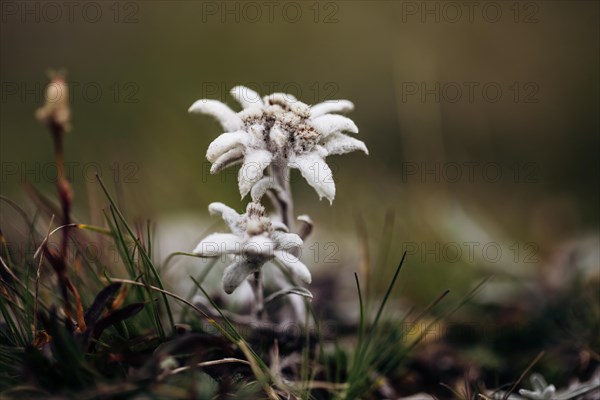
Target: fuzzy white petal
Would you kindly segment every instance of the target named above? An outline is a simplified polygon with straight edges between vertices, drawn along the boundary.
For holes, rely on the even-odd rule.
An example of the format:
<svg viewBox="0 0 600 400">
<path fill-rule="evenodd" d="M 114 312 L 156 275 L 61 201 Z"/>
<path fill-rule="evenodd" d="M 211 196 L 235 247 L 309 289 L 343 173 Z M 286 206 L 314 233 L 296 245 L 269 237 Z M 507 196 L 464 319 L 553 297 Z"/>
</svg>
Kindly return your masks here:
<svg viewBox="0 0 600 400">
<path fill-rule="evenodd" d="M 297 220 L 301 222 L 300 226 L 298 229 L 298 234 L 303 241 L 305 239 L 312 233 L 314 225 L 311 219 L 308 215 L 302 215 L 297 217 Z"/>
<path fill-rule="evenodd" d="M 241 248 L 241 242 L 239 237 L 235 234 L 219 233 L 215 233 L 208 236 L 199 243 L 193 251 L 194 254 L 206 257 L 212 257 L 224 254 L 235 254 L 240 252 Z"/>
<path fill-rule="evenodd" d="M 228 151 L 236 147 L 241 147 L 245 146 L 249 138 L 248 132 L 242 131 L 237 131 L 235 132 L 227 132 L 222 134 L 212 141 L 209 146 L 207 150 L 206 157 L 209 162 L 214 162 L 220 157 Z"/>
<path fill-rule="evenodd" d="M 275 257 L 296 277 L 307 283 L 311 283 L 312 278 L 309 270 L 304 263 L 303 263 L 295 256 L 285 251 L 279 250 L 275 250 Z"/>
<path fill-rule="evenodd" d="M 299 215 L 297 218 L 297 220 L 303 222 L 307 224 L 313 225 L 313 222 L 309 215 L 303 214 L 304 215 Z"/>
<path fill-rule="evenodd" d="M 248 276 L 260 269 L 261 265 L 249 261 L 244 258 L 240 257 L 232 264 L 225 268 L 222 282 L 224 290 L 227 294 L 231 294 Z"/>
<path fill-rule="evenodd" d="M 335 184 L 333 180 L 332 172 L 328 165 L 326 164 L 321 155 L 315 152 L 299 155 L 293 158 L 288 165 L 292 168 L 295 168 L 299 169 L 302 175 L 311 186 L 315 189 L 319 196 L 319 198 L 326 197 L 331 203 L 335 196 Z"/>
<path fill-rule="evenodd" d="M 235 233 L 239 233 L 240 229 L 239 227 L 243 217 L 230 207 L 222 203 L 218 202 L 214 202 L 209 205 L 208 209 L 210 214 L 213 215 L 217 214 L 221 216 L 223 220 L 227 223 L 228 227 Z"/>
<path fill-rule="evenodd" d="M 351 101 L 345 100 L 330 100 L 311 106 L 310 111 L 310 117 L 315 118 L 326 114 L 333 113 L 343 113 L 352 111 L 354 109 L 354 105 Z"/>
<path fill-rule="evenodd" d="M 314 127 L 319 133 L 325 137 L 332 133 L 337 132 L 342 132 L 347 131 L 353 133 L 358 133 L 358 129 L 354 122 L 350 119 L 346 117 L 340 115 L 332 114 L 327 114 L 310 120 Z"/>
<path fill-rule="evenodd" d="M 282 102 L 288 104 L 298 102 L 298 100 L 294 95 L 278 92 L 276 92 L 269 95 L 263 97 L 263 100 L 266 106 L 270 105 L 271 103 L 275 103 Z"/>
<path fill-rule="evenodd" d="M 366 146 L 363 142 L 343 133 L 336 132 L 329 135 L 324 141 L 323 146 L 327 151 L 328 155 L 344 154 L 359 150 L 363 152 L 368 155 L 369 154 L 368 150 Z"/>
<path fill-rule="evenodd" d="M 263 177 L 264 169 L 271 164 L 273 156 L 268 150 L 258 150 L 252 149 L 247 152 L 243 164 L 238 173 L 238 181 L 240 193 L 243 198 L 249 193 L 253 185 Z"/>
<path fill-rule="evenodd" d="M 243 125 L 241 118 L 227 105 L 219 101 L 206 99 L 200 99 L 193 103 L 187 112 L 194 113 L 199 113 L 211 115 L 218 120 L 226 131 L 235 131 L 241 129 Z"/>
<path fill-rule="evenodd" d="M 327 150 L 322 145 L 318 144 L 314 147 L 314 148 L 312 152 L 313 153 L 324 160 L 328 154 Z"/>
<path fill-rule="evenodd" d="M 271 189 L 281 191 L 280 187 L 277 184 L 273 178 L 269 176 L 266 176 L 256 183 L 253 186 L 251 190 L 251 197 L 253 202 L 259 202 L 261 198 L 265 195 L 267 191 Z"/>
<path fill-rule="evenodd" d="M 243 245 L 242 249 L 242 253 L 247 256 L 251 258 L 256 257 L 267 259 L 273 257 L 274 252 L 277 244 L 274 240 L 266 236 L 262 235 L 257 235 L 252 237 Z"/>
<path fill-rule="evenodd" d="M 211 175 L 217 173 L 224 169 L 237 164 L 243 160 L 243 151 L 238 147 L 229 150 L 216 159 L 212 165 L 210 171 Z"/>
<path fill-rule="evenodd" d="M 288 233 L 279 231 L 275 231 L 270 235 L 277 244 L 277 248 L 286 251 L 290 251 L 298 249 L 303 245 L 303 240 L 297 234 L 293 233 Z"/>
<path fill-rule="evenodd" d="M 289 232 L 289 228 L 283 223 L 279 221 L 275 220 L 271 220 L 272 227 L 274 231 Z"/>
<path fill-rule="evenodd" d="M 262 100 L 259 94 L 253 90 L 244 86 L 236 86 L 231 89 L 231 94 L 234 98 L 237 101 L 241 104 L 244 109 L 255 107 L 259 107 L 263 105 Z"/>
</svg>

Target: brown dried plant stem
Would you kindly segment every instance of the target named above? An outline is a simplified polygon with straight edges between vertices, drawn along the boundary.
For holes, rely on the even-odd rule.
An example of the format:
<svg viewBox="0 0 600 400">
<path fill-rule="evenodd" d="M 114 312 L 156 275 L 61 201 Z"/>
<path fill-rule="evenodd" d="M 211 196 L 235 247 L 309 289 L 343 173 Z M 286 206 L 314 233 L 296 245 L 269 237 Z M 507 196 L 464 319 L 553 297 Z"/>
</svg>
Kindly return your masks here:
<svg viewBox="0 0 600 400">
<path fill-rule="evenodd" d="M 70 214 L 72 201 L 72 191 L 71 186 L 65 174 L 63 137 L 65 133 L 64 129 L 64 125 L 57 123 L 51 123 L 49 127 L 51 132 L 54 145 L 54 153 L 57 172 L 57 190 L 62 212 L 62 225 L 67 226 L 71 224 Z M 67 272 L 69 229 L 62 229 L 61 250 L 58 258 L 54 257 L 48 257 L 56 272 L 63 300 L 65 313 L 69 318 L 73 315 L 69 299 L 69 291 L 72 293 L 75 300 L 79 318 L 76 318 L 80 324 L 84 321 L 81 317 L 81 302 L 79 294 L 76 288 L 71 281 Z"/>
<path fill-rule="evenodd" d="M 64 151 L 63 140 L 64 132 L 62 126 L 55 124 L 51 124 L 50 128 L 54 144 L 54 153 L 57 172 L 57 189 L 61 205 L 62 213 L 62 225 L 70 225 L 70 212 L 72 197 L 72 193 L 70 184 L 66 178 L 64 164 Z M 67 250 L 69 231 L 68 229 L 63 229 L 62 237 L 62 257 L 66 258 L 67 254 Z"/>
</svg>

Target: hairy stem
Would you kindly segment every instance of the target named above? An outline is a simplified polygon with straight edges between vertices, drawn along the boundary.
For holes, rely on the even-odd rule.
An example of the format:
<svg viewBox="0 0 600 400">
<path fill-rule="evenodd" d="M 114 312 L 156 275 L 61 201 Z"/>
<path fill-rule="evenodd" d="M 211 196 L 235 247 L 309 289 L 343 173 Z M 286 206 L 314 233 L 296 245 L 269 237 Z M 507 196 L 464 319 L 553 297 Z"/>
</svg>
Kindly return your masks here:
<svg viewBox="0 0 600 400">
<path fill-rule="evenodd" d="M 291 191 L 289 175 L 290 175 L 289 169 L 285 160 L 276 160 L 270 167 L 270 174 L 274 180 L 279 190 L 270 190 L 268 193 L 270 199 L 276 208 L 282 223 L 291 231 L 293 231 L 293 204 L 291 195 Z M 254 273 L 253 278 L 251 282 L 256 301 L 255 310 L 255 315 L 258 320 L 262 320 L 264 315 L 264 287 L 262 281 L 262 276 L 260 271 Z"/>
<path fill-rule="evenodd" d="M 286 162 L 277 161 L 272 164 L 271 173 L 276 182 L 283 192 L 275 192 L 274 196 L 278 204 L 277 204 L 280 215 L 281 221 L 287 226 L 290 231 L 293 231 L 293 203 L 291 194 L 290 177 L 289 169 Z"/>
<path fill-rule="evenodd" d="M 255 272 L 252 279 L 251 284 L 254 293 L 255 299 L 254 312 L 256 316 L 257 320 L 262 320 L 264 313 L 264 289 L 262 281 L 262 275 L 260 270 Z"/>
</svg>

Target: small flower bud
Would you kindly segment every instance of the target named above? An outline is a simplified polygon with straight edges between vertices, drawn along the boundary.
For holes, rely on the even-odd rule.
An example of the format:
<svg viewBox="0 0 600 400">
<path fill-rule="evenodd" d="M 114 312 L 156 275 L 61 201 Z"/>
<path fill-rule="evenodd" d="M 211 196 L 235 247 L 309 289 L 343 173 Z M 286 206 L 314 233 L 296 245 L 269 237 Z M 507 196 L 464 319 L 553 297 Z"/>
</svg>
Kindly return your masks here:
<svg viewBox="0 0 600 400">
<path fill-rule="evenodd" d="M 36 118 L 43 124 L 49 127 L 53 132 L 62 133 L 68 132 L 71 128 L 70 121 L 70 116 L 69 93 L 64 74 L 58 73 L 52 73 L 51 81 L 46 88 L 45 95 L 45 104 L 35 112 Z"/>
</svg>

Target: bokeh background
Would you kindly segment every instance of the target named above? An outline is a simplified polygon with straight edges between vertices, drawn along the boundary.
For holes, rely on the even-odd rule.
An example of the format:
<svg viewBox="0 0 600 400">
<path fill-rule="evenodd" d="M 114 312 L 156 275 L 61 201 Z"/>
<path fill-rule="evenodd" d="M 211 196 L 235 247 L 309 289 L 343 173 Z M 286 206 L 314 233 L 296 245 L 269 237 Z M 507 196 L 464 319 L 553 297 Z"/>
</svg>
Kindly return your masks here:
<svg viewBox="0 0 600 400">
<path fill-rule="evenodd" d="M 400 285 L 402 293 L 423 304 L 445 287 L 464 293 L 479 276 L 507 273 L 540 277 L 548 287 L 560 285 L 572 268 L 585 268 L 590 274 L 598 274 L 599 135 L 599 2 L 590 1 L 472 2 L 472 7 L 462 3 L 394 1 L 200 2 L 192 1 L 78 2 L 70 7 L 61 2 L 2 2 L 0 69 L 2 88 L 0 119 L 2 175 L 1 193 L 23 204 L 28 204 L 21 185 L 26 179 L 48 193 L 54 192 L 51 139 L 32 115 L 42 103 L 48 68 L 65 68 L 71 88 L 73 128 L 66 141 L 66 153 L 76 194 L 76 212 L 80 220 L 101 223 L 101 208 L 107 204 L 93 178 L 97 170 L 123 198 L 129 218 L 167 220 L 175 215 L 205 215 L 208 203 L 221 200 L 241 210 L 235 170 L 210 177 L 204 155 L 209 142 L 222 132 L 220 126 L 208 117 L 187 114 L 188 107 L 198 98 L 215 98 L 237 107 L 227 91 L 240 83 L 266 94 L 272 91 L 290 92 L 308 104 L 337 98 L 353 100 L 357 109 L 351 114 L 371 155 L 353 154 L 330 158 L 338 192 L 333 207 L 319 198 L 296 174 L 293 183 L 297 213 L 309 213 L 316 222 L 317 237 L 340 244 L 335 258 L 349 277 L 359 267 L 357 220 L 363 220 L 374 262 L 384 241 L 392 242 L 389 257 L 377 266 L 383 277 L 391 272 L 403 250 L 409 250 L 409 262 Z M 6 231 L 12 211 L 2 204 L 3 227 Z M 382 228 L 393 212 L 394 227 L 384 235 Z"/>
</svg>

